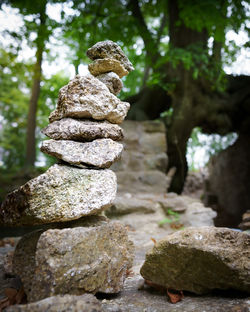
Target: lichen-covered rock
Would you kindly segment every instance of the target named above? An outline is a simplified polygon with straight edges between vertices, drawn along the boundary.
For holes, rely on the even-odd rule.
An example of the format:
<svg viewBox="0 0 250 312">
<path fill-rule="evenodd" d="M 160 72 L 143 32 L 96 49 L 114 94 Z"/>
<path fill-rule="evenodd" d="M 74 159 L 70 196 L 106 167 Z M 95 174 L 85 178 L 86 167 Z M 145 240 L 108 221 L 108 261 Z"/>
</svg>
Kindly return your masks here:
<svg viewBox="0 0 250 312">
<path fill-rule="evenodd" d="M 116 95 L 120 92 L 123 86 L 123 84 L 121 80 L 117 74 L 113 72 L 109 72 L 95 77 L 98 79 L 107 86 L 110 92 Z"/>
<path fill-rule="evenodd" d="M 105 58 L 103 59 L 97 59 L 88 65 L 89 72 L 94 76 L 97 76 L 105 73 L 112 72 L 116 73 L 119 77 L 119 78 L 123 78 L 121 77 L 128 75 L 129 72 L 125 69 L 123 65 L 117 60 L 109 58 Z"/>
<path fill-rule="evenodd" d="M 72 220 L 77 219 L 83 216 L 88 215 L 95 214 L 109 207 L 113 202 L 115 198 L 117 185 L 115 173 L 108 169 L 100 170 L 91 170 L 56 164 L 51 167 L 43 174 L 31 180 L 8 195 L 1 205 L 0 216 L 5 224 L 14 225 L 31 225 L 54 222 Z"/>
<path fill-rule="evenodd" d="M 107 120 L 113 123 L 121 123 L 126 116 L 130 106 L 129 103 L 120 101 L 115 95 L 113 95 L 103 83 L 92 75 L 89 74 L 85 76 L 78 75 L 65 86 L 60 89 L 58 101 L 56 110 L 51 113 L 49 118 L 50 122 L 61 119 L 65 117 L 84 118 L 92 118 L 98 120 Z"/>
<path fill-rule="evenodd" d="M 114 42 L 110 40 L 105 40 L 107 41 L 102 41 L 97 43 L 93 46 L 87 50 L 87 56 L 92 60 L 98 59 L 109 58 L 115 59 L 122 63 L 122 64 L 126 69 L 129 72 L 133 70 L 134 70 L 132 64 L 123 52 L 119 45 Z"/>
<path fill-rule="evenodd" d="M 131 268 L 133 260 L 133 246 L 132 242 L 128 240 L 127 230 L 121 223 L 117 222 L 100 221 L 92 216 L 92 222 L 85 222 L 83 219 L 82 225 L 73 228 L 55 229 L 51 229 L 44 232 L 40 231 L 28 234 L 21 239 L 16 248 L 13 260 L 13 270 L 21 277 L 28 300 L 30 302 L 59 294 L 71 294 L 80 295 L 86 292 L 97 293 L 95 292 L 112 293 L 116 293 L 122 290 L 127 271 Z"/>
<path fill-rule="evenodd" d="M 68 140 L 81 141 L 85 142 L 86 141 L 92 141 L 96 139 L 105 138 L 109 138 L 116 141 L 123 139 L 123 131 L 121 127 L 115 124 L 110 123 L 106 121 L 98 121 L 98 122 L 90 120 L 85 120 L 69 118 L 65 118 L 51 123 L 40 132 L 51 138 L 57 140 Z"/>
<path fill-rule="evenodd" d="M 56 312 L 60 311 L 61 312 L 65 311 L 70 312 L 102 312 L 103 310 L 101 304 L 95 296 L 91 294 L 84 294 L 80 296 L 72 295 L 63 295 L 65 296 L 60 295 L 51 297 L 35 302 L 27 304 L 19 305 L 13 305 L 6 309 L 6 312 Z"/>
<path fill-rule="evenodd" d="M 113 162 L 120 158 L 123 149 L 123 145 L 114 141 L 110 139 L 98 139 L 91 142 L 84 143 L 67 140 L 47 140 L 42 142 L 41 151 L 73 165 L 79 167 L 83 168 L 90 167 L 107 168 L 111 166 Z"/>
<path fill-rule="evenodd" d="M 213 289 L 234 289 L 247 292 L 250 292 L 250 235 L 229 229 L 225 228 L 206 227 L 196 228 L 191 227 L 175 233 L 158 242 L 154 247 L 153 250 L 146 255 L 146 259 L 141 269 L 141 274 L 145 279 L 162 286 L 179 290 L 185 290 L 200 294 L 206 293 Z"/>
</svg>

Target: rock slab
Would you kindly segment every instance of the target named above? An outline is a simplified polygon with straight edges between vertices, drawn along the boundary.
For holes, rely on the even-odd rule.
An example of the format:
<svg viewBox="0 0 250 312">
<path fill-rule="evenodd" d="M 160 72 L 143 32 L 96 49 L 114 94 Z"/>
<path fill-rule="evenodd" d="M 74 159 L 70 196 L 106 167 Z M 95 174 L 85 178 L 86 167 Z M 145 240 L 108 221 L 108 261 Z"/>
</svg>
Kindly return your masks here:
<svg viewBox="0 0 250 312">
<path fill-rule="evenodd" d="M 105 73 L 112 72 L 116 73 L 119 77 L 120 78 L 121 78 L 129 73 L 120 62 L 114 59 L 109 58 L 106 58 L 102 59 L 97 59 L 95 60 L 91 63 L 88 66 L 89 71 L 92 75 L 97 76 Z"/>
<path fill-rule="evenodd" d="M 13 192 L 8 194 L 1 207 L 0 212 L 0 219 L 7 225 L 32 225 L 46 223 L 67 221 L 77 219 L 83 216 L 95 214 L 109 207 L 115 199 L 117 186 L 115 173 L 109 169 L 101 170 L 91 170 L 56 164 L 51 167 L 43 174 L 31 180 Z"/>
<path fill-rule="evenodd" d="M 97 43 L 93 46 L 87 50 L 87 55 L 91 60 L 109 58 L 117 60 L 125 67 L 128 72 L 129 72 L 135 69 L 134 68 L 129 60 L 123 52 L 119 45 L 114 42 L 110 40 L 105 40 L 107 41 L 102 41 Z"/>
<path fill-rule="evenodd" d="M 90 167 L 107 168 L 111 166 L 113 162 L 120 158 L 123 149 L 123 145 L 114 141 L 110 139 L 98 139 L 91 142 L 84 143 L 66 140 L 55 140 L 47 140 L 42 142 L 41 151 L 47 154 L 55 157 L 66 162 L 75 166 L 83 168 Z"/>
<path fill-rule="evenodd" d="M 94 295 L 90 294 L 85 294 L 80 296 L 72 295 L 66 295 L 62 296 L 60 295 L 47 298 L 30 304 L 10 306 L 10 307 L 6 309 L 6 312 L 52 312 L 64 311 L 71 312 L 102 312 L 101 303 L 96 299 Z"/>
<path fill-rule="evenodd" d="M 146 255 L 146 259 L 140 271 L 142 276 L 156 284 L 169 288 L 180 290 L 185 290 L 199 294 L 203 294 L 215 289 L 234 289 L 246 292 L 250 292 L 250 235 L 225 228 L 206 227 L 196 228 L 191 227 L 175 233 L 166 237 L 154 246 L 153 250 Z"/>
<path fill-rule="evenodd" d="M 81 118 L 92 118 L 96 120 L 106 120 L 118 124 L 124 120 L 130 107 L 129 103 L 120 101 L 117 97 L 110 92 L 106 85 L 90 74 L 83 76 L 78 75 L 65 86 L 60 89 L 58 101 L 56 110 L 50 114 L 49 121 L 52 122 L 66 117 Z"/>
<path fill-rule="evenodd" d="M 132 265 L 133 259 L 133 245 L 128 239 L 126 228 L 120 222 L 113 222 L 92 220 L 92 223 L 83 221 L 82 226 L 73 228 L 55 229 L 51 229 L 44 232 L 39 231 L 28 234 L 21 239 L 16 248 L 13 260 L 13 270 L 21 277 L 29 302 L 40 300 L 47 297 L 62 294 L 69 294 L 80 295 L 87 292 L 94 293 L 98 292 L 109 293 L 116 293 L 121 291 L 127 272 Z"/>
<path fill-rule="evenodd" d="M 109 138 L 113 140 L 118 141 L 123 139 L 123 132 L 122 128 L 115 124 L 110 123 L 106 121 L 101 121 L 95 122 L 97 121 L 86 120 L 67 118 L 63 118 L 63 119 L 53 122 L 43 129 L 42 128 L 42 133 L 51 138 L 57 140 L 71 140 L 83 142 L 88 141 L 92 141 L 96 139 L 105 138 Z"/>
</svg>

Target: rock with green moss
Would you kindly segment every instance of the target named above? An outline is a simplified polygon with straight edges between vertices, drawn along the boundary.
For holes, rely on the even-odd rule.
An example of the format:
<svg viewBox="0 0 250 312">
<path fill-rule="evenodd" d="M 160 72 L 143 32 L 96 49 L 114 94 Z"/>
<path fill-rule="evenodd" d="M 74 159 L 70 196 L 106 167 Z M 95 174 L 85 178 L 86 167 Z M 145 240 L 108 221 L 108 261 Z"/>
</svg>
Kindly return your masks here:
<svg viewBox="0 0 250 312">
<path fill-rule="evenodd" d="M 56 164 L 51 167 L 43 174 L 31 180 L 11 193 L 8 194 L 1 206 L 0 213 L 1 220 L 7 225 L 31 225 L 55 222 L 60 222 L 72 220 L 88 215 L 96 214 L 111 206 L 115 198 L 117 186 L 116 177 L 115 173 L 108 169 L 101 170 L 87 169 L 82 169 L 69 166 Z"/>
<path fill-rule="evenodd" d="M 225 228 L 206 227 L 196 228 L 191 227 L 175 233 L 158 242 L 154 247 L 153 250 L 146 255 L 146 259 L 141 269 L 141 274 L 145 279 L 162 286 L 169 288 L 180 290 L 184 290 L 200 294 L 206 293 L 214 289 L 235 289 L 241 291 L 250 292 L 250 235 L 229 229 Z"/>
<path fill-rule="evenodd" d="M 92 216 L 90 222 L 88 218 L 84 218 L 81 223 L 77 222 L 75 228 L 53 229 L 28 234 L 21 239 L 16 248 L 13 260 L 13 271 L 21 277 L 29 302 L 40 300 L 47 297 L 62 294 L 69 294 L 80 295 L 87 292 L 92 293 L 102 292 L 103 293 L 117 293 L 122 290 L 124 281 L 133 261 L 133 244 L 129 241 L 126 228 L 120 222 L 110 222 L 98 216 Z"/>
</svg>

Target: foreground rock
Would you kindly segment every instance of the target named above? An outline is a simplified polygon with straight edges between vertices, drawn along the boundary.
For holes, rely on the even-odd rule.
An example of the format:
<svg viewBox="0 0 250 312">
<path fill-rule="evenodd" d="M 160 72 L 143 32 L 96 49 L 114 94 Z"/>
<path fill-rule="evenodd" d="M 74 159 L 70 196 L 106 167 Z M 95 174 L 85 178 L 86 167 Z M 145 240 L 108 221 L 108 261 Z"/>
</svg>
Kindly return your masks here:
<svg viewBox="0 0 250 312">
<path fill-rule="evenodd" d="M 28 234 L 21 239 L 16 248 L 13 261 L 13 269 L 21 278 L 29 301 L 34 301 L 58 294 L 73 294 L 78 295 L 88 292 L 94 293 L 98 292 L 109 293 L 118 293 L 122 288 L 127 272 L 132 265 L 133 259 L 133 248 L 132 244 L 128 239 L 126 228 L 120 222 L 109 222 L 96 219 L 92 217 L 92 221 L 83 220 L 82 225 L 79 227 L 60 229 L 53 229 L 43 232 L 39 231 Z"/>
<path fill-rule="evenodd" d="M 204 227 L 202 228 L 189 228 L 170 235 L 156 244 L 152 251 L 146 255 L 146 260 L 141 269 L 141 274 L 145 279 L 162 286 L 179 290 L 185 290 L 200 294 L 206 293 L 213 289 L 234 289 L 247 292 L 250 292 L 250 264 L 249 260 L 250 256 L 250 235 L 224 228 Z"/>
<path fill-rule="evenodd" d="M 0 214 L 1 220 L 7 225 L 31 225 L 54 222 L 72 220 L 87 215 L 95 214 L 109 207 L 115 199 L 117 186 L 115 173 L 110 170 L 92 170 L 76 168 L 68 166 L 60 165 L 56 164 L 48 169 L 45 173 L 31 180 L 13 192 L 8 194 L 1 207 Z"/>
<path fill-rule="evenodd" d="M 58 101 L 56 110 L 52 112 L 49 118 L 50 122 L 61 119 L 65 117 L 86 118 L 92 118 L 98 120 L 107 120 L 113 123 L 121 123 L 125 118 L 130 106 L 129 103 L 120 101 L 116 96 L 112 94 L 104 84 L 96 78 L 91 75 L 81 76 L 78 75 L 65 86 L 60 89 Z"/>
<path fill-rule="evenodd" d="M 123 139 L 123 130 L 118 125 L 110 123 L 106 121 L 101 121 L 95 122 L 97 121 L 86 120 L 67 118 L 62 119 L 51 123 L 46 127 L 42 131 L 42 133 L 51 138 L 57 140 L 65 140 L 84 141 L 82 142 L 88 141 L 92 141 L 96 139 L 105 138 L 109 138 L 116 141 Z"/>
<path fill-rule="evenodd" d="M 24 305 L 11 306 L 5 311 L 8 312 L 54 312 L 62 311 L 73 312 L 102 312 L 101 303 L 96 299 L 94 295 L 90 294 L 85 294 L 80 296 L 70 295 L 61 296 L 59 295 L 44 299 L 40 301 Z"/>
<path fill-rule="evenodd" d="M 120 92 L 123 86 L 123 84 L 119 77 L 116 73 L 112 72 L 107 72 L 109 73 L 102 74 L 96 77 L 97 78 L 107 86 L 110 92 L 116 95 Z"/>
<path fill-rule="evenodd" d="M 119 45 L 118 45 L 114 42 L 110 40 L 105 40 L 107 41 L 102 41 L 97 43 L 93 46 L 87 50 L 87 55 L 91 60 L 109 58 L 118 60 L 126 69 L 126 70 L 130 72 L 130 71 L 134 70 L 134 68 L 129 60 L 123 52 Z"/>
<path fill-rule="evenodd" d="M 85 168 L 89 166 L 94 167 L 103 168 L 107 168 L 111 166 L 113 162 L 120 158 L 123 149 L 123 145 L 114 141 L 110 139 L 98 139 L 91 142 L 84 143 L 66 140 L 48 140 L 42 142 L 41 151 L 49 155 L 53 156 L 70 164 L 74 165 L 78 167 Z"/>
</svg>

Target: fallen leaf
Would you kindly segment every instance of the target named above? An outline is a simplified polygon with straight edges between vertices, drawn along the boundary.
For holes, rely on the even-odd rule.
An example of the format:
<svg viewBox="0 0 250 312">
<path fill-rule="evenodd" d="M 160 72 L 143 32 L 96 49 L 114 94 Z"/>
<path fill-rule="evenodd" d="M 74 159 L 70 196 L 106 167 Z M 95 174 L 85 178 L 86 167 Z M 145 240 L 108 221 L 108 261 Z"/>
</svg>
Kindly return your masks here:
<svg viewBox="0 0 250 312">
<path fill-rule="evenodd" d="M 171 290 L 170 292 L 167 288 L 167 294 L 170 301 L 170 302 L 174 304 L 180 301 L 184 298 L 183 292 L 181 291 L 175 291 L 174 294 Z"/>
<path fill-rule="evenodd" d="M 154 238 L 150 238 L 153 242 L 155 245 L 157 242 Z"/>
<path fill-rule="evenodd" d="M 19 290 L 15 298 L 16 300 L 16 304 L 26 303 L 26 294 L 25 294 L 23 286 L 19 289 Z"/>
<path fill-rule="evenodd" d="M 172 223 L 171 225 L 170 223 L 170 227 L 173 229 L 177 229 L 176 230 L 180 229 L 185 225 L 177 223 Z"/>
<path fill-rule="evenodd" d="M 15 304 L 16 300 L 16 296 L 18 292 L 16 289 L 12 288 L 6 288 L 4 291 L 7 298 L 8 296 L 9 302 L 10 300 L 10 305 L 11 305 Z"/>
<path fill-rule="evenodd" d="M 0 301 L 0 312 L 4 311 L 2 310 L 4 309 L 10 305 L 10 302 L 7 296 L 6 298 L 5 298 L 1 300 Z"/>
</svg>

